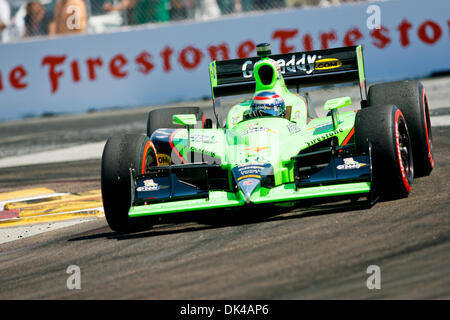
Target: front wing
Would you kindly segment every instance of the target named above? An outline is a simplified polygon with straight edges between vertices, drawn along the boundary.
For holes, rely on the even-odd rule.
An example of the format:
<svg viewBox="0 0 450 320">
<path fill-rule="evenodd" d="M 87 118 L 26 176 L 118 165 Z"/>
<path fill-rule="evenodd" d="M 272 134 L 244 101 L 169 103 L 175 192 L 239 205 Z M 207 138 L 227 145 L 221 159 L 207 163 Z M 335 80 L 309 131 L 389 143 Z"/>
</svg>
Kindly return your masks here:
<svg viewBox="0 0 450 320">
<path fill-rule="evenodd" d="M 301 188 L 297 188 L 295 183 L 286 184 L 273 188 L 261 188 L 260 191 L 251 196 L 251 203 L 256 205 L 261 204 L 273 204 L 277 203 L 299 201 L 309 199 L 323 199 L 325 203 L 327 198 L 349 196 L 369 196 L 371 192 L 371 182 L 357 182 L 351 183 Z M 135 217 L 176 213 L 227 208 L 234 208 L 246 205 L 246 201 L 242 192 L 210 191 L 207 198 L 193 199 L 164 202 L 144 205 L 132 206 L 129 212 L 129 217 Z"/>
<path fill-rule="evenodd" d="M 369 203 L 373 202 L 374 196 L 370 147 L 368 153 L 348 155 L 345 149 L 354 149 L 350 146 L 334 148 L 325 148 L 302 154 L 292 159 L 293 163 L 293 181 L 274 186 L 263 184 L 247 199 L 234 181 L 230 170 L 219 165 L 200 164 L 176 165 L 151 168 L 146 174 L 135 176 L 133 171 L 130 171 L 132 183 L 131 187 L 132 201 L 129 213 L 130 217 L 150 216 L 227 208 L 237 208 L 250 205 L 277 204 L 297 202 L 301 203 L 313 198 L 317 202 L 330 202 L 336 199 L 355 199 L 366 197 Z"/>
</svg>

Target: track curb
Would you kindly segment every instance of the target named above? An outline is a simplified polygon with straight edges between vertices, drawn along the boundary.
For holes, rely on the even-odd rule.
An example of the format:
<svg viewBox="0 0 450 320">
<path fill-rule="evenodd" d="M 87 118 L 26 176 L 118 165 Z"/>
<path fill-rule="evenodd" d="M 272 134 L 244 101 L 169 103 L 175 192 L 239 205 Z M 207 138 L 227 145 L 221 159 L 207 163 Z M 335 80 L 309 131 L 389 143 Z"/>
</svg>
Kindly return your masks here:
<svg viewBox="0 0 450 320">
<path fill-rule="evenodd" d="M 103 207 L 100 190 L 93 190 L 78 194 L 55 194 L 53 190 L 42 188 L 36 188 L 7 193 L 0 193 L 0 198 L 4 204 L 4 210 L 0 211 L 0 228 L 20 226 L 39 223 L 53 222 L 72 219 L 95 217 L 104 217 Z M 44 192 L 50 192 L 47 196 Z M 30 195 L 28 198 L 23 195 Z"/>
</svg>

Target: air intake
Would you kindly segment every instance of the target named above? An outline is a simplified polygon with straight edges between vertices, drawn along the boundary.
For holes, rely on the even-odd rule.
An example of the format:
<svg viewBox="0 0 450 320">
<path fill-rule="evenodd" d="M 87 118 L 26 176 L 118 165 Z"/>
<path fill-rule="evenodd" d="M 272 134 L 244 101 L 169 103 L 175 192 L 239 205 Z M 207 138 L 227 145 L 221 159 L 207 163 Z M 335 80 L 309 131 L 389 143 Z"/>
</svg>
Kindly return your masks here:
<svg viewBox="0 0 450 320">
<path fill-rule="evenodd" d="M 260 67 L 258 71 L 258 75 L 263 85 L 269 85 L 272 83 L 274 70 L 272 66 L 270 65 L 264 65 Z"/>
</svg>

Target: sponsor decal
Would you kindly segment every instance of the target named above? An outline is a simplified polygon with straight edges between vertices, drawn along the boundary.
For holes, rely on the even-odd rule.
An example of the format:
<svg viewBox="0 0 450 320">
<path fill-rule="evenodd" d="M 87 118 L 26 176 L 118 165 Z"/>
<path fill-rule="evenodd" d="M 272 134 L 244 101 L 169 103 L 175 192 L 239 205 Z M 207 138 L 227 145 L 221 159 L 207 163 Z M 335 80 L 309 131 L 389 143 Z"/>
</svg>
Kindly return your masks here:
<svg viewBox="0 0 450 320">
<path fill-rule="evenodd" d="M 244 149 L 244 151 L 248 151 L 256 153 L 259 153 L 261 151 L 266 150 L 270 147 L 266 146 L 263 146 L 265 147 L 251 147 Z"/>
<path fill-rule="evenodd" d="M 171 158 L 170 156 L 166 154 L 161 153 L 159 154 L 158 155 L 158 161 L 159 165 L 169 165 L 171 162 Z"/>
<path fill-rule="evenodd" d="M 307 74 L 311 74 L 314 70 L 314 64 L 316 60 L 322 56 L 302 54 L 301 56 L 292 55 L 291 59 L 287 61 L 283 59 L 276 60 L 279 66 L 280 66 L 281 74 L 285 74 L 287 72 L 304 72 Z"/>
<path fill-rule="evenodd" d="M 339 170 L 346 170 L 359 169 L 360 167 L 367 166 L 367 164 L 365 163 L 360 163 L 351 157 L 347 158 L 343 158 L 344 164 L 338 165 L 336 168 Z"/>
<path fill-rule="evenodd" d="M 261 177 L 260 175 L 261 171 L 263 168 L 264 167 L 252 164 L 247 164 L 249 165 L 243 165 L 239 166 L 237 170 L 238 176 L 237 180 L 239 181 L 240 180 L 244 178 L 251 177 L 259 178 Z"/>
<path fill-rule="evenodd" d="M 245 158 L 241 160 L 241 163 L 265 163 L 268 161 L 259 153 L 262 151 L 269 149 L 269 147 L 268 146 L 264 146 L 262 147 L 252 147 L 246 148 L 242 151 L 245 151 Z"/>
<path fill-rule="evenodd" d="M 251 178 L 260 179 L 261 177 L 260 175 L 254 174 L 250 174 L 248 175 L 242 176 L 237 179 L 239 181 L 243 180 L 244 179 Z"/>
<path fill-rule="evenodd" d="M 191 142 L 201 143 L 212 144 L 216 142 L 214 136 L 210 136 L 201 134 L 191 134 L 190 137 Z"/>
<path fill-rule="evenodd" d="M 186 150 L 190 150 L 191 151 L 200 153 L 207 156 L 215 157 L 216 155 L 217 154 L 213 151 L 203 148 L 199 148 L 192 146 L 191 145 L 190 149 L 186 148 Z M 201 155 L 194 155 L 194 157 L 201 157 Z"/>
<path fill-rule="evenodd" d="M 255 162 L 251 164 L 239 165 L 238 168 L 240 168 L 240 169 L 248 167 L 250 165 L 254 166 L 258 166 L 262 168 L 262 165 L 263 167 L 265 163 L 261 162 Z"/>
<path fill-rule="evenodd" d="M 186 139 L 188 138 L 188 134 L 187 130 L 183 129 L 175 129 L 177 130 L 172 133 L 173 137 L 172 139 Z"/>
<path fill-rule="evenodd" d="M 308 147 L 318 142 L 325 140 L 338 134 L 343 132 L 343 130 L 344 129 L 340 128 L 336 130 L 325 134 L 314 139 L 306 142 L 306 143 Z"/>
<path fill-rule="evenodd" d="M 262 176 L 273 174 L 273 168 L 271 164 L 265 163 L 251 163 L 247 164 L 239 165 L 232 170 L 232 172 L 236 180 L 236 181 L 240 181 L 244 179 L 249 178 L 261 179 Z"/>
<path fill-rule="evenodd" d="M 280 70 L 279 73 L 284 74 L 287 72 L 294 73 L 300 72 L 301 73 L 311 74 L 314 70 L 316 60 L 321 58 L 321 56 L 312 55 L 303 53 L 304 54 L 298 55 L 293 54 L 289 60 L 285 59 L 279 59 L 276 61 L 277 65 L 277 71 Z M 242 73 L 244 78 L 249 78 L 253 77 L 253 62 L 250 60 L 248 60 L 243 63 L 242 68 Z"/>
<path fill-rule="evenodd" d="M 314 66 L 315 70 L 326 70 L 338 68 L 342 66 L 342 62 L 338 59 L 334 58 L 328 58 L 326 59 L 317 60 Z"/>
<path fill-rule="evenodd" d="M 297 125 L 293 123 L 289 123 L 287 126 L 288 130 L 291 135 L 296 133 L 302 130 L 297 126 Z"/>
<path fill-rule="evenodd" d="M 267 162 L 268 160 L 263 157 L 259 154 L 248 154 L 247 157 L 241 160 L 240 163 L 244 163 L 242 162 L 249 164 L 247 163 L 263 162 Z"/>
<path fill-rule="evenodd" d="M 242 120 L 242 116 L 234 116 L 233 118 L 232 116 L 232 121 L 231 121 L 233 125 L 235 125 Z"/>
<path fill-rule="evenodd" d="M 320 134 L 333 130 L 334 127 L 332 122 L 330 122 L 318 126 L 314 128 L 313 136 L 314 135 Z M 338 124 L 340 124 L 344 121 L 340 120 L 339 119 Z"/>
<path fill-rule="evenodd" d="M 136 189 L 138 192 L 147 191 L 156 191 L 160 189 L 160 186 L 156 183 L 155 183 L 153 179 L 148 179 L 150 180 L 144 180 L 143 182 L 144 186 L 139 187 Z"/>
<path fill-rule="evenodd" d="M 278 133 L 277 132 L 269 128 L 263 127 L 257 123 L 249 126 L 248 126 L 247 130 L 244 131 L 243 136 L 245 136 L 252 133 L 259 132 L 269 132 L 274 134 Z"/>
</svg>

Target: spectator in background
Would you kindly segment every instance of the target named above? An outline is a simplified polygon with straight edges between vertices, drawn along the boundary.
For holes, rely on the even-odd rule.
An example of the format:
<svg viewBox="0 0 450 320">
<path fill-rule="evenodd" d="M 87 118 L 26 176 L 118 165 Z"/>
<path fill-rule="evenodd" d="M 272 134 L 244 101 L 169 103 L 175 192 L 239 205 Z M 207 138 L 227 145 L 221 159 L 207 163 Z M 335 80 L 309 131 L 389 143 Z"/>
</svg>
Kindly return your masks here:
<svg viewBox="0 0 450 320">
<path fill-rule="evenodd" d="M 320 0 L 319 4 L 318 5 L 322 7 L 325 7 L 333 5 L 338 5 L 342 3 L 340 2 L 346 2 L 346 0 Z"/>
<path fill-rule="evenodd" d="M 109 2 L 105 2 L 103 6 L 103 10 L 107 12 L 114 11 L 122 11 L 125 26 L 126 25 L 132 25 L 136 24 L 136 6 L 139 0 L 124 0 L 114 5 Z"/>
<path fill-rule="evenodd" d="M 5 0 L 0 0 L 0 43 L 8 41 L 8 31 L 7 29 L 10 24 L 10 22 L 11 16 L 9 3 Z"/>
<path fill-rule="evenodd" d="M 265 10 L 269 9 L 282 8 L 286 6 L 285 1 L 286 0 L 274 0 L 270 1 L 260 0 L 254 0 L 253 2 L 253 6 L 255 10 Z"/>
<path fill-rule="evenodd" d="M 236 5 L 235 0 L 217 0 L 217 3 L 220 9 L 222 15 L 234 13 L 236 9 Z"/>
<path fill-rule="evenodd" d="M 250 11 L 254 10 L 254 6 L 253 4 L 254 0 L 240 0 L 242 8 L 242 11 Z"/>
<path fill-rule="evenodd" d="M 170 3 L 170 20 L 182 20 L 187 19 L 187 9 L 185 4 L 183 0 L 171 0 Z"/>
<path fill-rule="evenodd" d="M 56 4 L 54 8 L 53 16 L 53 20 L 49 26 L 49 35 L 84 33 L 87 28 L 87 14 L 86 5 L 84 0 L 59 0 Z"/>
<path fill-rule="evenodd" d="M 136 7 L 136 11 L 135 18 L 136 24 L 141 24 L 153 22 L 153 23 L 158 22 L 162 22 L 169 21 L 170 17 L 170 0 L 138 0 Z"/>
<path fill-rule="evenodd" d="M 39 1 L 33 1 L 28 3 L 27 2 L 26 11 L 26 15 L 24 19 L 25 25 L 25 37 L 35 36 L 42 35 L 47 35 L 49 32 L 49 25 L 53 18 L 51 13 L 46 11 L 45 9 Z"/>
<path fill-rule="evenodd" d="M 369 1 L 367 0 L 287 0 L 288 7 L 289 6 L 301 7 L 304 6 L 314 6 L 327 7 L 331 5 L 338 5 L 342 3 L 351 2 L 356 2 Z"/>
<path fill-rule="evenodd" d="M 213 19 L 218 17 L 222 14 L 216 1 L 217 0 L 196 0 L 195 14 L 194 18 L 197 20 L 202 20 Z"/>
</svg>

